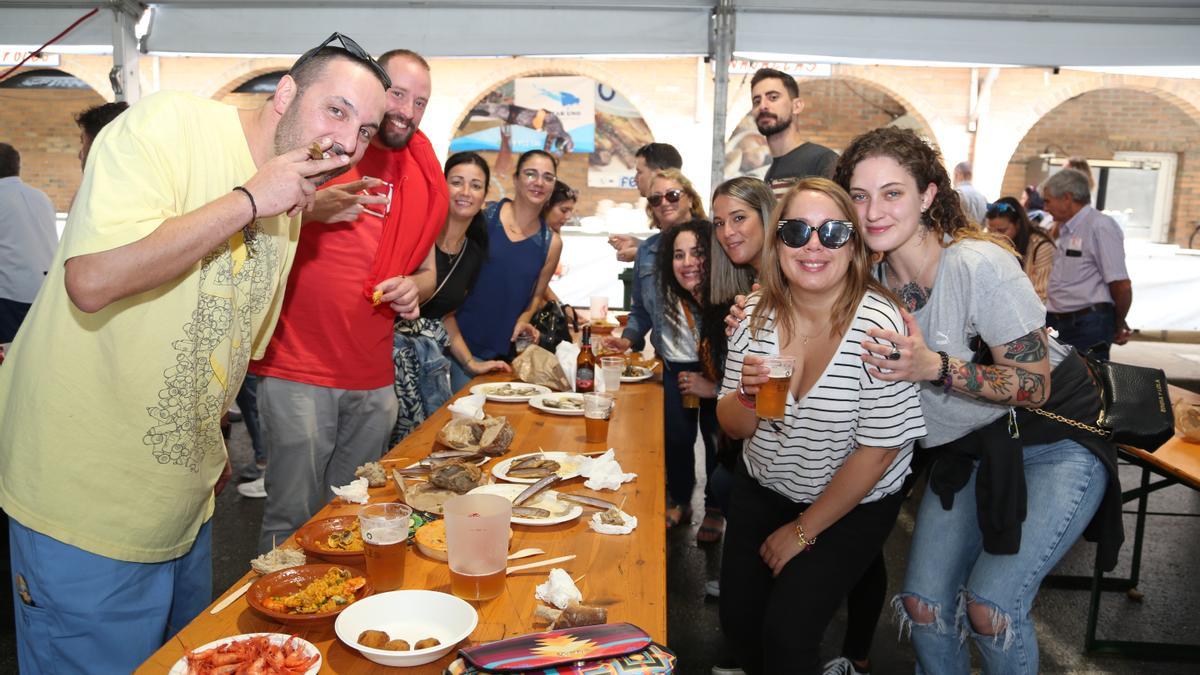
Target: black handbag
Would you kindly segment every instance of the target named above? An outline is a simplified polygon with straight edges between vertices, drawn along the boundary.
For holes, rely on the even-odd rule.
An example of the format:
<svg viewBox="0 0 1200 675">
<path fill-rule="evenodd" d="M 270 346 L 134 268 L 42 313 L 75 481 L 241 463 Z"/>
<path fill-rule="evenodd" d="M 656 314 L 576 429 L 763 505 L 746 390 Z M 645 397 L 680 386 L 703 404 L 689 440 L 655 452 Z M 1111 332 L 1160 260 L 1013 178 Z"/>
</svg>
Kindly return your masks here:
<svg viewBox="0 0 1200 675">
<path fill-rule="evenodd" d="M 571 329 L 578 331 L 578 320 L 574 308 L 568 305 L 549 300 L 533 315 L 530 321 L 531 325 L 538 330 L 540 335 L 537 344 L 553 354 L 558 344 L 565 341 L 571 341 Z M 571 316 L 568 320 L 568 310 Z"/>
</svg>

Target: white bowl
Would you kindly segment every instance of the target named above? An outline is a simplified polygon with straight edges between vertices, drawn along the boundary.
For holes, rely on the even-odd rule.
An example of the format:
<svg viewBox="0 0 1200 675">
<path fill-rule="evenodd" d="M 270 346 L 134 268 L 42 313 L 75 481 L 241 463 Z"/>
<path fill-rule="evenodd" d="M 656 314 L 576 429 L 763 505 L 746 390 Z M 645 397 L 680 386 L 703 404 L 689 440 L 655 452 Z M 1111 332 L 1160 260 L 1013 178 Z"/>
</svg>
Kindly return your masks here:
<svg viewBox="0 0 1200 675">
<path fill-rule="evenodd" d="M 350 605 L 339 614 L 335 624 L 335 632 L 341 641 L 360 652 L 367 659 L 385 666 L 414 666 L 430 663 L 447 654 L 472 633 L 478 622 L 477 612 L 469 603 L 450 594 L 425 590 L 398 590 L 369 596 Z M 379 630 L 388 633 L 391 639 L 403 639 L 413 644 L 430 636 L 441 641 L 439 646 L 419 650 L 391 651 L 367 647 L 359 644 L 356 639 L 364 630 Z"/>
</svg>

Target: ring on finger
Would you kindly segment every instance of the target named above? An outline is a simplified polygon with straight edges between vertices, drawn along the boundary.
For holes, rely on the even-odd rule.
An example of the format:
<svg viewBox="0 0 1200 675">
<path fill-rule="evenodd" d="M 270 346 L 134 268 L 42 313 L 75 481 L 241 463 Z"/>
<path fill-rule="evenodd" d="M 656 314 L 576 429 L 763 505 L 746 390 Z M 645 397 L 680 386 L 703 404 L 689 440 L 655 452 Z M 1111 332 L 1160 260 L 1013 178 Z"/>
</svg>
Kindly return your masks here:
<svg viewBox="0 0 1200 675">
<path fill-rule="evenodd" d="M 892 350 L 886 357 L 888 360 L 895 361 L 900 359 L 902 355 L 899 349 L 894 346 Z"/>
</svg>

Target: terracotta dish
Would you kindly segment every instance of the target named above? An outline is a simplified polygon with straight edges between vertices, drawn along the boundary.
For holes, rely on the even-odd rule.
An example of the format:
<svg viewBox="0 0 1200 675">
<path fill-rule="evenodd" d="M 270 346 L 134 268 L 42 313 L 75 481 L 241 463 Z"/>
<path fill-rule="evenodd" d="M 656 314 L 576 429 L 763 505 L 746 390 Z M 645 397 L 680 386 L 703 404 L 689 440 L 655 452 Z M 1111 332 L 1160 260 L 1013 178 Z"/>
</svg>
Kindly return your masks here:
<svg viewBox="0 0 1200 675">
<path fill-rule="evenodd" d="M 357 516 L 340 516 L 309 522 L 295 533 L 296 541 L 307 554 L 332 562 L 354 565 L 365 565 L 363 550 L 347 551 L 329 548 L 327 542 L 330 536 L 336 532 L 350 529 L 357 521 Z"/>
<path fill-rule="evenodd" d="M 320 564 L 311 564 L 279 571 L 259 578 L 251 586 L 246 596 L 248 604 L 257 612 L 267 618 L 282 624 L 298 626 L 308 626 L 327 622 L 333 619 L 347 607 L 352 606 L 353 602 L 343 605 L 332 611 L 307 614 L 300 614 L 276 611 L 267 608 L 263 603 L 273 597 L 285 596 L 299 591 L 315 581 L 324 577 L 331 568 L 337 567 L 350 572 L 352 576 L 366 578 L 365 572 L 358 568 L 346 565 Z M 373 594 L 373 587 L 368 579 L 365 584 L 354 593 L 354 601 L 360 600 Z"/>
</svg>

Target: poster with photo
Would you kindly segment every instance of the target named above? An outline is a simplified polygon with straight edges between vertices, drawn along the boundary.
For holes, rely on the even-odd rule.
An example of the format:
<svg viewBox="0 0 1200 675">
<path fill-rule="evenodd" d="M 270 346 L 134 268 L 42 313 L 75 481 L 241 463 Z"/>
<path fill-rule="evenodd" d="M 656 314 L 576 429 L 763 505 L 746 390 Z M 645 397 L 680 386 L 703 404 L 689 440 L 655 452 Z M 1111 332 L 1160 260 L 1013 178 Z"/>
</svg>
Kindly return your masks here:
<svg viewBox="0 0 1200 675">
<path fill-rule="evenodd" d="M 601 83 L 596 83 L 595 114 L 595 151 L 589 156 L 588 187 L 608 187 L 636 189 L 635 176 L 635 154 L 638 148 L 653 141 L 649 128 L 636 108 L 621 94 Z"/>
</svg>

